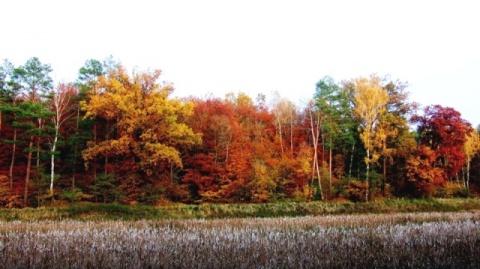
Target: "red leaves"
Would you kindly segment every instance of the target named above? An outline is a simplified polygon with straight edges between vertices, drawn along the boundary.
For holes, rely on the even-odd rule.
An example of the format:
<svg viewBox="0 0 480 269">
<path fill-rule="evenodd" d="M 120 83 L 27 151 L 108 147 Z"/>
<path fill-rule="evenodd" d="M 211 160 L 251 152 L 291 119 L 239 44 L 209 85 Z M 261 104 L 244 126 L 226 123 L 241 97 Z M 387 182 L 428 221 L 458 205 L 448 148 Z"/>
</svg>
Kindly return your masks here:
<svg viewBox="0 0 480 269">
<path fill-rule="evenodd" d="M 409 180 L 415 183 L 422 193 L 430 193 L 433 184 L 440 184 L 446 182 L 450 178 L 456 175 L 461 169 L 465 162 L 465 155 L 463 151 L 463 146 L 466 140 L 466 137 L 472 130 L 471 124 L 462 119 L 460 113 L 452 108 L 437 105 L 425 107 L 424 116 L 414 115 L 411 120 L 418 125 L 417 131 L 419 136 L 419 147 L 413 156 L 408 159 L 407 166 Z"/>
</svg>

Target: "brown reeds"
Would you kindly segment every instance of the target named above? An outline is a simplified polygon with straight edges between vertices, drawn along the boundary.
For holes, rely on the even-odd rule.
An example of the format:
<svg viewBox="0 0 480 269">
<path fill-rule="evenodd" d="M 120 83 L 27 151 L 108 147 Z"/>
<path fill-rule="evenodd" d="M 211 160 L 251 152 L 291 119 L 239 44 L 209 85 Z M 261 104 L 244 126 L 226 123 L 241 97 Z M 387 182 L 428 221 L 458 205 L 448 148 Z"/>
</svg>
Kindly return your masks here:
<svg viewBox="0 0 480 269">
<path fill-rule="evenodd" d="M 456 213 L 408 213 L 280 218 L 258 218 L 203 220 L 112 221 L 66 221 L 0 222 L 0 268 L 184 268 L 415 268 L 480 268 L 480 215 L 476 212 Z"/>
</svg>

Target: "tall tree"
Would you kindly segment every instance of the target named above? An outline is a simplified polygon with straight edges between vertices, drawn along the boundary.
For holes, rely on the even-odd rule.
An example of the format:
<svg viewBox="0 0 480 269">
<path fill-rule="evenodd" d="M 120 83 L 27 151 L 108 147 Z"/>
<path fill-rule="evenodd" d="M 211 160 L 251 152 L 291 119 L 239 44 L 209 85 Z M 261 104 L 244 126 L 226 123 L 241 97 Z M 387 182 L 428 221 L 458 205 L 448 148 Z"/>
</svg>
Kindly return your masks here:
<svg viewBox="0 0 480 269">
<path fill-rule="evenodd" d="M 31 170 L 32 152 L 36 151 L 37 169 L 39 168 L 40 156 L 40 142 L 42 130 L 45 124 L 44 120 L 48 117 L 48 110 L 45 105 L 44 101 L 49 92 L 53 87 L 53 81 L 50 75 L 52 68 L 47 64 L 42 64 L 38 58 L 34 57 L 28 60 L 24 65 L 14 69 L 13 74 L 13 78 L 21 90 L 23 95 L 24 104 L 21 108 L 25 109 L 23 116 L 22 121 L 32 121 L 32 123 L 35 128 L 28 131 L 29 137 L 28 156 L 25 180 L 24 205 L 27 206 L 28 202 L 28 187 L 30 178 Z M 33 147 L 36 138 L 36 148 Z M 25 117 L 31 117 L 29 119 Z"/>
<path fill-rule="evenodd" d="M 0 69 L 0 113 L 0 132 L 2 128 L 3 116 L 2 116 L 4 112 L 11 114 L 14 119 L 15 117 L 15 112 L 18 108 L 16 107 L 19 101 L 19 96 L 20 86 L 14 79 L 14 65 L 7 60 L 4 60 L 3 66 Z M 12 126 L 13 130 L 13 134 L 11 139 L 7 139 L 2 142 L 12 145 L 10 157 L 9 175 L 10 185 L 10 191 L 13 187 L 14 176 L 13 171 L 15 163 L 17 150 L 17 128 L 14 126 Z"/>
<path fill-rule="evenodd" d="M 162 178 L 162 172 L 166 173 L 165 166 L 175 165 L 181 167 L 182 162 L 178 147 L 183 146 L 190 146 L 200 143 L 200 136 L 196 134 L 184 123 L 179 121 L 183 116 L 192 114 L 193 103 L 185 103 L 180 100 L 168 98 L 174 89 L 168 85 L 161 85 L 156 82 L 160 75 L 160 71 L 146 72 L 135 74 L 131 78 L 126 72 L 124 68 L 120 66 L 107 76 L 100 76 L 95 85 L 97 90 L 93 91 L 89 101 L 82 103 L 87 117 L 99 117 L 113 122 L 111 129 L 112 134 L 108 136 L 102 141 L 96 144 L 90 143 L 87 149 L 83 151 L 84 161 L 89 162 L 94 160 L 96 156 L 100 155 L 117 163 L 119 169 L 126 164 L 130 164 L 130 173 L 138 175 L 135 180 L 141 179 L 144 183 L 148 178 L 155 179 Z M 136 193 L 130 200 L 139 199 Z"/>
<path fill-rule="evenodd" d="M 311 101 L 307 108 L 309 117 L 310 129 L 313 147 L 314 153 L 313 152 L 312 171 L 312 175 L 311 184 L 313 187 L 313 181 L 316 176 L 318 182 L 320 195 L 320 199 L 323 200 L 324 196 L 321 181 L 321 174 L 318 155 L 319 149 L 319 143 L 321 132 L 321 127 L 323 119 L 321 113 L 317 110 Z"/>
<path fill-rule="evenodd" d="M 377 126 L 382 116 L 385 112 L 388 101 L 388 95 L 386 90 L 382 87 L 380 79 L 374 75 L 369 78 L 358 78 L 354 80 L 354 107 L 353 112 L 360 122 L 360 137 L 364 145 L 367 155 L 365 159 L 366 169 L 366 199 L 368 202 L 369 190 L 369 176 L 370 164 L 376 163 L 379 157 L 378 150 L 375 146 L 375 142 L 377 131 Z"/>
<path fill-rule="evenodd" d="M 67 120 L 74 115 L 74 111 L 71 110 L 72 106 L 71 101 L 71 96 L 76 94 L 76 90 L 72 84 L 60 83 L 56 88 L 52 96 L 52 109 L 55 114 L 52 118 L 52 120 L 54 127 L 54 133 L 53 138 L 50 143 L 51 164 L 50 183 L 50 196 L 53 196 L 54 192 L 55 164 L 55 157 L 58 143 L 60 135 L 60 129 L 65 122 Z"/>
<path fill-rule="evenodd" d="M 348 93 L 342 88 L 329 76 L 324 77 L 316 83 L 315 104 L 323 118 L 321 127 L 322 137 L 322 145 L 328 149 L 328 169 L 330 189 L 332 188 L 333 168 L 333 153 L 337 144 L 339 147 L 338 151 L 342 152 L 344 148 L 351 147 L 354 142 L 351 130 L 353 123 L 348 95 Z"/>
<path fill-rule="evenodd" d="M 382 161 L 382 168 L 383 172 L 381 189 L 383 194 L 385 195 L 385 189 L 387 181 L 387 165 L 393 162 L 396 152 L 399 147 L 402 140 L 402 136 L 408 135 L 409 131 L 408 121 L 407 117 L 415 112 L 417 104 L 409 101 L 408 98 L 409 93 L 405 90 L 408 84 L 400 81 L 392 81 L 388 76 L 381 79 L 382 80 L 383 88 L 386 89 L 388 96 L 388 101 L 386 105 L 386 112 L 381 117 L 378 126 L 377 137 L 376 141 L 378 145 L 380 157 Z"/>
<path fill-rule="evenodd" d="M 12 103 L 15 95 L 15 88 L 12 80 L 14 67 L 12 63 L 5 59 L 2 66 L 0 66 L 0 131 L 1 133 L 3 119 L 2 114 L 2 110 L 6 110 L 6 106 Z"/>
</svg>

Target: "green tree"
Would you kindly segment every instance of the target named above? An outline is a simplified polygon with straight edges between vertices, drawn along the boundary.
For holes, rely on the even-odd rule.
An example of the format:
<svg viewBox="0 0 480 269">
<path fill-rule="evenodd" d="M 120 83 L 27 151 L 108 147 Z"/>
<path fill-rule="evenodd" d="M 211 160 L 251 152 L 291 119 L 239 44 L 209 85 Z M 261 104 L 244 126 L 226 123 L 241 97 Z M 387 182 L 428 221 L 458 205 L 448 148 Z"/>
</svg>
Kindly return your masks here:
<svg viewBox="0 0 480 269">
<path fill-rule="evenodd" d="M 328 168 L 330 191 L 332 187 L 333 169 L 333 152 L 338 144 L 338 152 L 344 152 L 346 148 L 351 148 L 354 143 L 353 133 L 351 131 L 353 124 L 353 120 L 351 114 L 351 110 L 349 102 L 348 93 L 342 88 L 329 76 L 326 76 L 316 83 L 315 101 L 315 105 L 323 118 L 321 128 L 322 145 L 328 149 Z"/>
<path fill-rule="evenodd" d="M 20 86 L 14 79 L 14 65 L 7 60 L 4 60 L 3 66 L 0 69 L 0 132 L 2 128 L 3 116 L 4 113 L 12 114 L 13 118 L 15 118 L 16 107 L 18 103 Z M 9 171 L 10 191 L 13 187 L 14 176 L 13 171 L 15 163 L 17 150 L 17 128 L 13 127 L 13 136 L 11 140 L 3 140 L 4 143 L 12 145 L 11 152 Z"/>
<path fill-rule="evenodd" d="M 50 112 L 45 104 L 45 99 L 50 91 L 53 87 L 53 81 L 50 75 L 52 68 L 47 64 L 42 64 L 38 58 L 34 57 L 28 60 L 24 65 L 13 70 L 13 79 L 18 86 L 21 92 L 21 97 L 23 102 L 21 107 L 17 110 L 21 115 L 17 122 L 21 121 L 23 126 L 27 127 L 25 132 L 29 137 L 28 150 L 27 148 L 28 156 L 25 180 L 24 201 L 26 207 L 28 203 L 28 189 L 31 171 L 32 153 L 36 151 L 37 171 L 40 166 L 40 142 L 43 131 L 45 120 L 50 116 Z M 36 139 L 36 147 L 33 146 Z"/>
</svg>

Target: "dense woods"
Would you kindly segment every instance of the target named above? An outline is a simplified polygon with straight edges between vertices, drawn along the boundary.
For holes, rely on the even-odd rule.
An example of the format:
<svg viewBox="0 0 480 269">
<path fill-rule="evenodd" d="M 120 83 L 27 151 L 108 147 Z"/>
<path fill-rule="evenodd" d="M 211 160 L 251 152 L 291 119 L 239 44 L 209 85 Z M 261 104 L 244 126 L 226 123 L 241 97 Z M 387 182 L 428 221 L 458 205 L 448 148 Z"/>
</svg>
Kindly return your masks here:
<svg viewBox="0 0 480 269">
<path fill-rule="evenodd" d="M 338 82 L 327 76 L 319 79 L 310 102 L 300 105 L 278 95 L 268 100 L 264 94 L 252 97 L 240 92 L 227 94 L 223 97 L 194 97 L 174 98 L 172 85 L 159 81 L 161 71 L 129 71 L 110 58 L 103 61 L 89 60 L 80 68 L 77 81 L 54 84 L 51 76 L 52 68 L 37 58 L 31 58 L 24 65 L 15 66 L 6 59 L 0 68 L 0 207 L 39 206 L 61 200 L 72 202 L 83 201 L 155 204 L 169 202 L 197 203 L 210 202 L 235 203 L 257 203 L 287 200 L 307 201 L 348 199 L 354 201 L 367 201 L 385 197 L 444 197 L 477 195 L 480 186 L 479 133 L 453 108 L 433 104 L 422 108 L 409 99 L 408 83 L 376 75 L 349 79 Z"/>
</svg>

